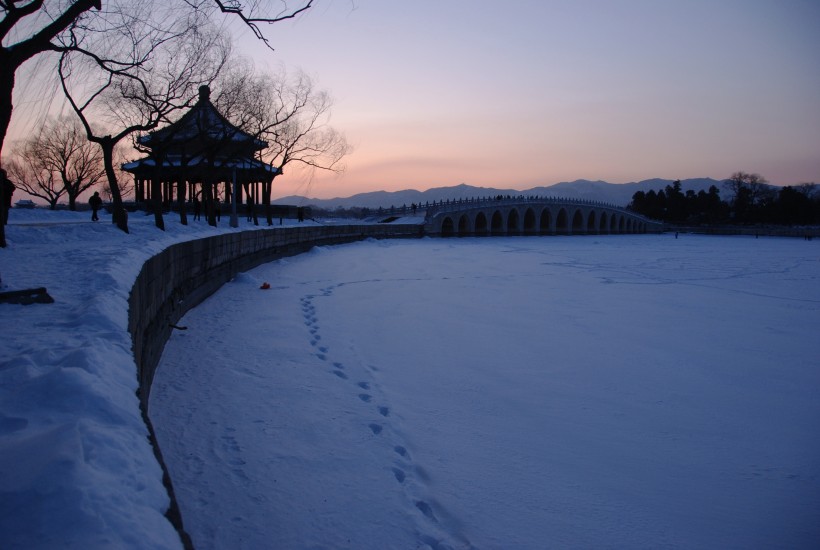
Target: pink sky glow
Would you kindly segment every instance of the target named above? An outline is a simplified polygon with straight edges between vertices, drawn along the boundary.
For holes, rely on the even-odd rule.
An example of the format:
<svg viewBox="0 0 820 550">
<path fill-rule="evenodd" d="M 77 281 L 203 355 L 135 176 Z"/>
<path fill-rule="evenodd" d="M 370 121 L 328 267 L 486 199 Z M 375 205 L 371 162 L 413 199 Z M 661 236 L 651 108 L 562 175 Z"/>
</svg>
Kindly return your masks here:
<svg viewBox="0 0 820 550">
<path fill-rule="evenodd" d="M 448 1 L 392 2 L 338 1 L 323 4 L 296 22 L 279 27 L 271 34 L 276 51 L 271 54 L 245 38 L 241 47 L 261 65 L 282 63 L 305 70 L 335 97 L 333 124 L 344 132 L 355 147 L 342 177 L 317 175 L 310 183 L 295 173 L 278 182 L 281 196 L 293 192 L 326 198 L 376 190 L 422 189 L 461 184 L 522 189 L 582 178 L 626 182 L 650 178 L 726 177 L 738 170 L 761 173 L 773 183 L 783 185 L 820 180 L 820 34 L 820 6 L 815 2 L 742 0 L 659 2 L 649 0 L 601 1 Z"/>
<path fill-rule="evenodd" d="M 275 183 L 275 196 L 298 194 L 316 198 L 330 198 L 377 190 L 424 189 L 461 184 L 519 189 L 584 178 L 620 183 L 652 178 L 728 177 L 734 171 L 758 172 L 778 186 L 820 181 L 820 3 L 810 0 L 693 0 L 678 2 L 650 0 L 514 0 L 505 3 L 485 0 L 420 0 L 413 2 L 388 2 L 381 0 L 320 0 L 301 17 L 266 28 L 273 53 L 234 23 L 238 40 L 236 50 L 253 59 L 258 68 L 303 70 L 335 98 L 331 124 L 344 133 L 354 148 L 344 174 L 306 174 L 291 165 Z M 12 124 L 19 135 L 29 129 L 21 113 Z M 16 104 L 27 103 L 21 92 Z"/>
</svg>

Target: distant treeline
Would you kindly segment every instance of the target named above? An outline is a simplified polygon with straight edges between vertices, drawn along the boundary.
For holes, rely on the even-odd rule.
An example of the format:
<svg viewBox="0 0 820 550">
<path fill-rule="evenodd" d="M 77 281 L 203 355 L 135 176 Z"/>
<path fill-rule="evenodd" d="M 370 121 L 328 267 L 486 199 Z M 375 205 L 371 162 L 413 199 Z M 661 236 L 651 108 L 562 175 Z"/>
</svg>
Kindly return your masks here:
<svg viewBox="0 0 820 550">
<path fill-rule="evenodd" d="M 683 192 L 679 180 L 659 191 L 636 192 L 627 208 L 648 217 L 674 224 L 766 224 L 789 225 L 820 225 L 820 193 L 815 183 L 808 183 L 797 186 L 776 187 L 769 185 L 761 175 L 738 172 L 722 183 L 728 200 L 721 199 L 719 189 L 713 185 L 706 191 L 695 192 L 691 190 Z"/>
</svg>

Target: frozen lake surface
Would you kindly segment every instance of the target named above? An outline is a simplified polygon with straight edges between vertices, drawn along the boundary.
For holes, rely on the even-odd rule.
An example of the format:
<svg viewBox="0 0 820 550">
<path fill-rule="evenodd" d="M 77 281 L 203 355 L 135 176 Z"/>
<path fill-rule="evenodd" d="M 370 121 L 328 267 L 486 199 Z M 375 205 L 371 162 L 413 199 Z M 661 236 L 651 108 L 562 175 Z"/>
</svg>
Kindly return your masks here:
<svg viewBox="0 0 820 550">
<path fill-rule="evenodd" d="M 167 346 L 152 389 L 150 411 L 188 530 L 197 548 L 376 549 L 449 548 L 533 549 L 570 547 L 809 548 L 820 542 L 820 337 L 820 243 L 802 240 L 643 235 L 557 238 L 513 238 L 366 242 L 318 249 L 244 273 L 186 316 Z"/>
</svg>

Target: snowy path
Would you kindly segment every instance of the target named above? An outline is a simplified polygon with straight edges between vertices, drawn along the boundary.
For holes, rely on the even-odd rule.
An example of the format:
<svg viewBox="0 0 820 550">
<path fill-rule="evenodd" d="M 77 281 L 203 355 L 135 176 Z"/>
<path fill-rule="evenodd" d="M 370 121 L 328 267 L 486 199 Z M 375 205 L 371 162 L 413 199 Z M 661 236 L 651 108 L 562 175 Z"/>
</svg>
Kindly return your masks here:
<svg viewBox="0 0 820 550">
<path fill-rule="evenodd" d="M 820 249 L 816 243 L 780 239 L 626 236 L 618 237 L 476 239 L 371 242 L 327 248 L 257 268 L 234 281 L 183 319 L 189 330 L 173 334 L 152 390 L 151 412 L 188 529 L 198 548 L 364 548 L 725 547 L 810 547 L 820 539 L 820 443 L 817 439 L 820 341 Z"/>
</svg>

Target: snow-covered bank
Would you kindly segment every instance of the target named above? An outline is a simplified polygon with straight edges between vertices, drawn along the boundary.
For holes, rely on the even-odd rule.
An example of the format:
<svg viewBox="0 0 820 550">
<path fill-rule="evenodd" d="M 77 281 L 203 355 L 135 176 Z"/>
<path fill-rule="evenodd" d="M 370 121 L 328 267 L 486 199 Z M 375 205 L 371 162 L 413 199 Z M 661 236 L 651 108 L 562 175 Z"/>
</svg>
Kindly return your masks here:
<svg viewBox="0 0 820 550">
<path fill-rule="evenodd" d="M 153 217 L 138 213 L 130 215 L 130 234 L 124 234 L 106 220 L 91 224 L 88 212 L 13 210 L 6 230 L 9 247 L 0 250 L 0 276 L 7 290 L 46 286 L 56 303 L 27 305 L 0 304 L 0 548 L 106 547 L 149 548 L 179 548 L 179 537 L 163 515 L 169 502 L 138 406 L 136 371 L 127 328 L 127 300 L 132 284 L 145 260 L 173 243 L 231 231 L 224 217 L 220 229 L 198 222 L 184 228 L 172 214 L 166 218 L 166 233 L 153 227 Z M 239 230 L 253 229 L 243 221 Z"/>
<path fill-rule="evenodd" d="M 316 249 L 311 253 L 262 266 L 236 279 L 184 318 L 188 330 L 173 335 L 154 383 L 150 411 L 173 479 L 187 528 L 199 548 L 532 548 L 559 547 L 812 548 L 820 538 L 820 444 L 816 436 L 820 414 L 820 340 L 820 243 L 800 240 L 645 235 L 632 236 L 385 241 Z"/>
</svg>

